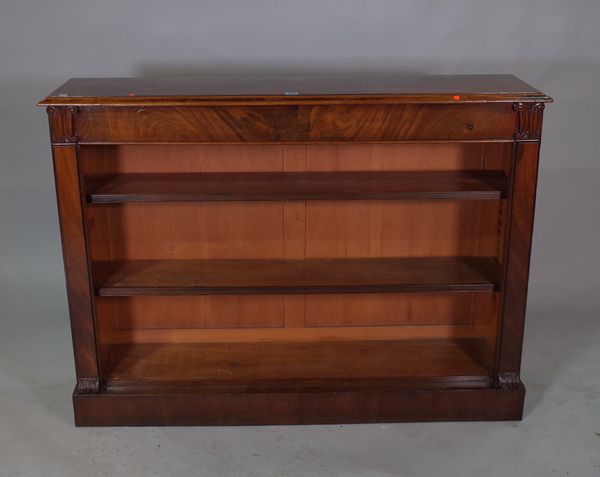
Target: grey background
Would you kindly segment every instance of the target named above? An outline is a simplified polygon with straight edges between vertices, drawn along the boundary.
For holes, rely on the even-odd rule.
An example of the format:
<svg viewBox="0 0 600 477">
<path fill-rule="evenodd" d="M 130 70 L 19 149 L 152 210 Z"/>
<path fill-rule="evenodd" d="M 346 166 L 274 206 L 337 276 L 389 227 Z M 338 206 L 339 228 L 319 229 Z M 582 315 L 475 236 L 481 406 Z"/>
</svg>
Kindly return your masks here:
<svg viewBox="0 0 600 477">
<path fill-rule="evenodd" d="M 598 117 L 600 74 L 600 4 L 597 0 L 443 1 L 341 0 L 298 1 L 100 0 L 0 0 L 0 425 L 0 476 L 143 475 L 375 475 L 490 475 L 600 475 L 600 299 L 599 257 L 600 231 L 600 121 Z M 69 77 L 243 73 L 303 74 L 404 72 L 411 73 L 513 73 L 558 100 L 546 109 L 525 349 L 522 376 L 528 388 L 525 421 L 518 423 L 470 423 L 238 428 L 75 429 L 72 425 L 70 395 L 74 380 L 46 118 L 33 104 Z"/>
</svg>

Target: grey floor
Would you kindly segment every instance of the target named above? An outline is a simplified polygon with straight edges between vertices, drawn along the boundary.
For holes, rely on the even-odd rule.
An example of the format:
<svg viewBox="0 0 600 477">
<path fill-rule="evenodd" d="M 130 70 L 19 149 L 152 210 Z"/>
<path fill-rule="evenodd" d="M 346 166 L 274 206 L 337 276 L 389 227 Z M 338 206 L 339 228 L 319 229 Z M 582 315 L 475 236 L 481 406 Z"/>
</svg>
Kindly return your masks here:
<svg viewBox="0 0 600 477">
<path fill-rule="evenodd" d="M 522 378 L 528 388 L 524 421 L 503 423 L 455 423 L 229 428 L 132 428 L 74 429 L 69 396 L 74 384 L 70 340 L 55 215 L 31 202 L 18 202 L 25 193 L 12 191 L 9 183 L 2 190 L 2 259 L 0 269 L 0 477 L 109 475 L 114 476 L 184 475 L 229 476 L 487 476 L 600 476 L 600 253 L 600 172 L 541 172 Z M 50 184 L 28 191 L 46 201 L 52 201 Z M 27 249 L 29 260 L 17 254 Z M 40 227 L 49 235 L 40 238 Z"/>
</svg>

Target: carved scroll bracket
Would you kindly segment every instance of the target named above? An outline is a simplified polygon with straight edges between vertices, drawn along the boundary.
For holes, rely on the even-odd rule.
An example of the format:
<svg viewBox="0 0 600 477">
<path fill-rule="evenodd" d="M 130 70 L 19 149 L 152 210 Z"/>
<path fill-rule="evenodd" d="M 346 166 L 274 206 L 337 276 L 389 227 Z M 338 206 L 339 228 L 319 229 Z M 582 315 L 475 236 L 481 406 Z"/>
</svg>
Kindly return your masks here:
<svg viewBox="0 0 600 477">
<path fill-rule="evenodd" d="M 516 373 L 502 373 L 497 376 L 495 381 L 496 387 L 503 389 L 515 389 L 520 387 L 521 383 L 520 376 Z"/>
<path fill-rule="evenodd" d="M 74 134 L 75 126 L 75 116 L 79 111 L 78 106 L 58 107 L 51 106 L 47 108 L 47 113 L 49 117 L 50 125 L 50 130 L 51 140 L 53 144 L 70 144 L 77 143 L 78 139 Z"/>
<path fill-rule="evenodd" d="M 541 140 L 541 133 L 543 113 L 545 107 L 545 103 L 513 103 L 513 110 L 517 113 L 516 122 L 516 126 L 514 136 L 515 140 Z"/>
<path fill-rule="evenodd" d="M 97 378 L 77 378 L 77 389 L 78 393 L 83 394 L 92 394 L 100 392 L 100 379 L 96 377 Z"/>
</svg>

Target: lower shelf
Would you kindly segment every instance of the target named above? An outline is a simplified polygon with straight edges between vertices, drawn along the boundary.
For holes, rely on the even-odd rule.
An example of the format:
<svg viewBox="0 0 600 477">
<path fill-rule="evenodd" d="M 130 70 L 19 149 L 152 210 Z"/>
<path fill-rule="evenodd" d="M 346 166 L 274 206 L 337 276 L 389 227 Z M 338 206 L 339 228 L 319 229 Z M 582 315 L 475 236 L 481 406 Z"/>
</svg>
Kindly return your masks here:
<svg viewBox="0 0 600 477">
<path fill-rule="evenodd" d="M 395 383 L 427 380 L 448 381 L 489 381 L 492 353 L 487 340 L 480 338 L 460 339 L 373 341 L 341 341 L 262 343 L 148 344 L 119 344 L 107 345 L 104 350 L 103 370 L 108 386 L 146 383 L 180 385 L 262 385 L 275 383 L 278 388 L 284 385 L 299 386 L 320 383 L 322 387 L 336 383 L 389 381 Z"/>
<path fill-rule="evenodd" d="M 79 426 L 205 425 L 251 425 L 484 420 L 518 420 L 522 418 L 525 389 L 519 381 L 501 387 L 491 377 L 492 350 L 484 338 L 467 339 L 339 342 L 283 343 L 127 344 L 106 345 L 103 350 L 105 379 L 99 393 L 74 393 L 75 422 Z"/>
</svg>

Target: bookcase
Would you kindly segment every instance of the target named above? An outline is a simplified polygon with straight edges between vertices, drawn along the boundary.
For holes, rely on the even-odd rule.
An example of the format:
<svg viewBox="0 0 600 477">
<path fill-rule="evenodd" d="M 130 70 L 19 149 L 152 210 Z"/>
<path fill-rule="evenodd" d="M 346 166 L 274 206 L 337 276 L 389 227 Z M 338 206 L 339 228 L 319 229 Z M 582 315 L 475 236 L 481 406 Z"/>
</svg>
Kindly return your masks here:
<svg viewBox="0 0 600 477">
<path fill-rule="evenodd" d="M 48 112 L 77 380 L 73 398 L 77 426 L 292 424 L 456 420 L 514 420 L 522 418 L 525 389 L 519 378 L 542 119 L 547 96 L 509 74 L 406 77 L 240 77 L 71 79 L 40 103 Z"/>
</svg>

